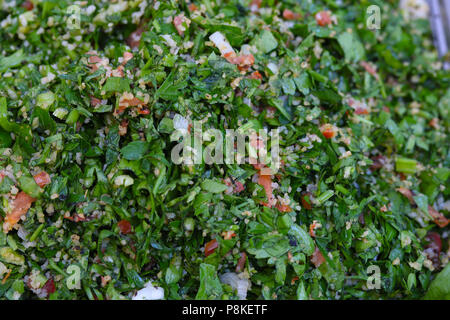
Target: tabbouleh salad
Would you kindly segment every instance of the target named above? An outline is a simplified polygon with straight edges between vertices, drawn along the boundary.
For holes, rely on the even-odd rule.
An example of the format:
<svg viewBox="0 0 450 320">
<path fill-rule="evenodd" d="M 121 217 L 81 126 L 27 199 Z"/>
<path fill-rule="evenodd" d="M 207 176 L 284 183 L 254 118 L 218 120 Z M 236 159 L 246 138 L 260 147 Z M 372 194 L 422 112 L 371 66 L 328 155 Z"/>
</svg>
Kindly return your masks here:
<svg viewBox="0 0 450 320">
<path fill-rule="evenodd" d="M 449 234 L 448 230 L 450 157 L 449 142 L 450 75 L 433 46 L 425 1 L 278 0 L 138 0 L 132 1 L 0 0 L 0 299 L 317 299 L 450 299 Z M 259 164 L 174 164 L 171 160 L 173 130 L 182 127 L 189 129 L 194 121 L 200 121 L 205 129 L 280 129 L 280 170 L 275 174 L 263 175 Z M 369 7 L 380 9 L 379 28 L 368 28 L 377 21 Z"/>
</svg>

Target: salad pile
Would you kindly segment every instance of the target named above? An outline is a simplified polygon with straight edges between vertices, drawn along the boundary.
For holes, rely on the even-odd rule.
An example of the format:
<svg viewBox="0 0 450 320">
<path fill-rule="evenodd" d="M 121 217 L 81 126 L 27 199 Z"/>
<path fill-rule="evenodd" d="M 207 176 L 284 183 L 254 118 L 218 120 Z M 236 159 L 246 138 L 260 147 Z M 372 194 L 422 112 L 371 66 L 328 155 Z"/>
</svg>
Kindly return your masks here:
<svg viewBox="0 0 450 320">
<path fill-rule="evenodd" d="M 449 232 L 448 228 L 450 159 L 449 146 L 450 73 L 445 71 L 433 45 L 425 1 L 278 0 L 136 0 L 132 1 L 0 0 L 0 299 L 396 299 L 450 299 Z M 263 174 L 261 164 L 174 163 L 171 158 L 176 130 L 190 130 L 196 120 L 206 129 L 278 130 L 280 135 L 280 169 L 275 174 Z M 256 141 L 249 141 L 255 148 L 264 148 Z"/>
</svg>

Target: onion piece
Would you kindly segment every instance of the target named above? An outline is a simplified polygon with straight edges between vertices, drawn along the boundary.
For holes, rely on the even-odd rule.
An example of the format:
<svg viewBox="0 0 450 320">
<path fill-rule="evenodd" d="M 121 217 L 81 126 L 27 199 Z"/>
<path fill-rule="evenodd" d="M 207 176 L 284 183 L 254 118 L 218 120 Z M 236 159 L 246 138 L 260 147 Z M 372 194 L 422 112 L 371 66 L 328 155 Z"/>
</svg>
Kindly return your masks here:
<svg viewBox="0 0 450 320">
<path fill-rule="evenodd" d="M 219 50 L 220 51 L 222 56 L 226 58 L 231 58 L 236 56 L 236 54 L 234 50 L 228 41 L 225 37 L 221 32 L 217 31 L 218 32 L 213 33 L 209 38 Z"/>
<path fill-rule="evenodd" d="M 237 291 L 237 295 L 241 300 L 245 300 L 247 296 L 247 292 L 248 290 L 251 286 L 251 282 L 247 279 L 241 279 L 241 278 L 238 274 L 231 272 L 220 275 L 220 279 L 222 283 L 230 285 L 233 289 Z"/>
<path fill-rule="evenodd" d="M 136 294 L 132 299 L 133 300 L 163 300 L 164 298 L 164 289 L 160 287 L 155 287 L 153 286 L 151 281 L 150 281 L 145 284 L 145 287 L 140 290 L 138 290 Z"/>
</svg>

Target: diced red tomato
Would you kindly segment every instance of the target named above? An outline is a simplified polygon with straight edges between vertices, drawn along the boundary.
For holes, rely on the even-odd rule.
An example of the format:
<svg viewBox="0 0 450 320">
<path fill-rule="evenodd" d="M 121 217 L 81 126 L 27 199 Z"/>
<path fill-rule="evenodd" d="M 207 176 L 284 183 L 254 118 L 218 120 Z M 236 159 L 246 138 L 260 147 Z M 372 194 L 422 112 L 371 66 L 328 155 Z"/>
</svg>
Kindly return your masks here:
<svg viewBox="0 0 450 320">
<path fill-rule="evenodd" d="M 435 232 L 430 232 L 426 235 L 425 239 L 429 242 L 426 247 L 433 247 L 437 253 L 441 252 L 442 248 L 442 243 L 441 238 L 439 234 Z"/>
<path fill-rule="evenodd" d="M 301 17 L 300 14 L 294 12 L 288 9 L 284 9 L 283 14 L 283 18 L 287 20 L 297 20 Z"/>
<path fill-rule="evenodd" d="M 367 109 L 358 107 L 357 109 L 356 107 L 355 113 L 358 115 L 365 115 L 369 114 L 369 111 Z"/>
<path fill-rule="evenodd" d="M 316 247 L 314 252 L 312 256 L 311 257 L 311 261 L 315 266 L 317 268 L 326 261 L 323 255 L 320 250 Z"/>
<path fill-rule="evenodd" d="M 22 6 L 25 10 L 29 11 L 33 10 L 34 6 L 33 2 L 32 2 L 28 0 L 26 0 L 26 1 L 22 3 L 21 8 Z"/>
<path fill-rule="evenodd" d="M 146 105 L 143 101 L 135 97 L 129 99 L 123 98 L 122 97 L 119 101 L 119 105 L 116 111 L 119 114 L 123 112 L 129 107 L 140 107 L 141 108 Z M 144 114 L 148 114 L 145 110 L 144 113 Z M 139 112 L 139 108 L 138 108 L 138 112 Z"/>
<path fill-rule="evenodd" d="M 337 134 L 337 129 L 336 127 L 328 123 L 321 126 L 320 129 L 321 132 L 325 138 L 330 139 L 334 138 Z"/>
<path fill-rule="evenodd" d="M 364 69 L 376 79 L 379 80 L 379 77 L 376 71 L 376 68 L 375 70 L 373 66 L 368 63 L 364 61 L 363 61 L 359 64 L 364 67 Z"/>
<path fill-rule="evenodd" d="M 101 104 L 102 101 L 99 99 L 92 96 L 91 95 L 90 102 L 91 106 L 95 107 Z"/>
<path fill-rule="evenodd" d="M 263 0 L 252 0 L 250 6 L 252 11 L 254 11 L 259 8 L 261 7 L 262 1 Z"/>
<path fill-rule="evenodd" d="M 400 188 L 395 189 L 408 199 L 410 203 L 414 204 L 415 202 L 414 198 L 413 200 L 413 195 L 412 191 L 408 189 L 403 187 L 398 187 Z"/>
<path fill-rule="evenodd" d="M 132 229 L 131 223 L 127 220 L 122 220 L 118 222 L 118 226 L 122 234 L 127 234 L 131 233 Z"/>
<path fill-rule="evenodd" d="M 146 115 L 150 114 L 150 110 L 146 108 L 143 108 L 139 107 L 137 111 L 138 113 L 142 115 Z"/>
<path fill-rule="evenodd" d="M 27 213 L 30 208 L 32 204 L 36 199 L 31 197 L 26 192 L 21 191 L 17 195 L 12 204 L 12 212 L 6 215 L 4 225 L 3 223 L 3 228 L 6 233 L 11 230 L 14 225 L 19 221 L 21 217 Z"/>
<path fill-rule="evenodd" d="M 42 292 L 43 291 L 45 292 L 47 297 L 52 293 L 54 293 L 56 291 L 55 284 L 53 278 L 50 278 L 45 284 L 42 288 Z"/>
<path fill-rule="evenodd" d="M 432 261 L 434 267 L 438 267 L 439 265 L 439 256 L 442 249 L 442 242 L 439 234 L 435 232 L 429 232 L 426 236 L 425 238 L 428 243 L 425 246 L 425 251 L 428 259 Z"/>
<path fill-rule="evenodd" d="M 179 35 L 182 36 L 184 33 L 182 29 L 181 28 L 183 21 L 183 17 L 182 15 L 178 15 L 173 18 L 173 23 Z"/>
<path fill-rule="evenodd" d="M 50 178 L 49 174 L 44 171 L 43 171 L 38 174 L 34 176 L 35 183 L 36 182 L 39 186 L 39 187 L 43 188 L 51 182 L 51 178 Z"/>
<path fill-rule="evenodd" d="M 127 119 L 123 119 L 120 124 L 119 127 L 119 135 L 121 136 L 125 136 L 128 130 L 128 125 L 129 123 Z"/>
<path fill-rule="evenodd" d="M 144 31 L 144 27 L 140 27 L 133 32 L 130 35 L 127 39 L 127 44 L 133 49 L 135 49 L 139 47 L 141 38 Z"/>
<path fill-rule="evenodd" d="M 268 198 L 269 207 L 271 207 L 272 199 L 273 201 L 272 182 L 272 176 L 270 175 L 259 175 L 258 182 L 258 184 L 262 186 L 264 189 L 266 194 L 267 200 Z"/>
<path fill-rule="evenodd" d="M 236 236 L 236 233 L 235 232 L 230 230 L 231 231 L 226 231 L 222 233 L 222 235 L 225 240 L 229 240 Z"/>
<path fill-rule="evenodd" d="M 331 24 L 332 22 L 330 14 L 328 11 L 319 11 L 315 16 L 316 22 L 321 26 L 326 26 Z"/>
<path fill-rule="evenodd" d="M 89 56 L 88 61 L 88 65 L 91 70 L 91 72 L 94 72 L 98 70 L 97 62 L 98 63 L 102 61 L 102 59 L 101 58 L 94 54 L 94 55 Z"/>
<path fill-rule="evenodd" d="M 74 214 L 73 218 L 72 216 L 65 216 L 63 217 L 71 221 L 76 222 L 76 223 L 81 221 L 85 221 L 87 220 L 85 216 L 83 215 L 78 214 Z"/>
<path fill-rule="evenodd" d="M 127 51 L 123 53 L 123 60 L 122 65 L 124 65 L 133 58 L 134 55 L 130 52 Z"/>
<path fill-rule="evenodd" d="M 291 212 L 292 210 L 292 209 L 289 205 L 281 204 L 277 203 L 276 206 L 277 209 L 281 212 Z"/>
<path fill-rule="evenodd" d="M 183 14 L 178 15 L 173 18 L 173 24 L 175 27 L 179 35 L 182 36 L 184 35 L 184 31 L 186 31 L 186 28 L 189 27 L 190 23 L 190 20 L 185 17 L 183 12 Z"/>
<path fill-rule="evenodd" d="M 259 71 L 254 71 L 250 76 L 249 78 L 252 79 L 262 79 L 262 76 Z"/>
<path fill-rule="evenodd" d="M 193 12 L 199 9 L 197 7 L 195 4 L 191 3 L 192 4 L 189 4 L 188 8 L 190 12 Z"/>
<path fill-rule="evenodd" d="M 441 228 L 442 228 L 446 227 L 449 223 L 449 219 L 448 219 L 441 213 L 437 211 L 430 205 L 428 205 L 428 212 L 431 216 L 433 219 L 434 223 L 435 223 Z M 402 187 L 395 189 L 408 199 L 411 204 L 415 204 L 415 200 L 414 200 L 412 191 L 406 188 Z"/>
<path fill-rule="evenodd" d="M 239 193 L 245 190 L 245 188 L 243 184 L 241 182 L 237 181 L 236 181 L 234 185 L 234 191 L 235 193 Z"/>
<path fill-rule="evenodd" d="M 429 121 L 429 125 L 435 129 L 439 129 L 439 119 L 435 117 L 436 118 L 434 118 Z"/>
<path fill-rule="evenodd" d="M 224 55 L 224 58 L 229 62 L 238 66 L 239 71 L 245 71 L 255 63 L 255 59 L 253 55 L 254 54 L 242 55 L 238 56 L 233 52 L 229 52 Z"/>
<path fill-rule="evenodd" d="M 311 237 L 316 237 L 315 230 L 316 226 L 315 221 L 311 224 L 310 223 L 309 229 L 309 233 Z"/>
<path fill-rule="evenodd" d="M 311 211 L 312 207 L 310 198 L 309 197 L 312 195 L 309 193 L 305 193 L 307 194 L 302 195 L 301 199 L 301 203 L 304 208 Z M 309 198 L 309 199 L 305 199 L 308 198 Z"/>
<path fill-rule="evenodd" d="M 218 244 L 217 240 L 214 239 L 210 241 L 205 245 L 205 248 L 204 253 L 206 257 L 212 254 L 218 248 Z"/>
<path fill-rule="evenodd" d="M 241 252 L 240 255 L 240 257 L 237 264 L 236 269 L 236 273 L 242 272 L 244 270 L 246 261 L 247 260 L 247 256 L 245 252 Z"/>
<path fill-rule="evenodd" d="M 449 219 L 448 219 L 441 213 L 437 211 L 431 206 L 429 204 L 428 209 L 429 214 L 433 217 L 434 224 L 435 223 L 441 228 L 442 228 L 446 227 L 449 223 Z"/>
<path fill-rule="evenodd" d="M 385 157 L 382 155 L 378 155 L 373 157 L 370 159 L 374 162 L 373 163 L 370 168 L 373 171 L 377 170 L 381 168 L 385 165 L 386 161 L 386 157 Z"/>
</svg>

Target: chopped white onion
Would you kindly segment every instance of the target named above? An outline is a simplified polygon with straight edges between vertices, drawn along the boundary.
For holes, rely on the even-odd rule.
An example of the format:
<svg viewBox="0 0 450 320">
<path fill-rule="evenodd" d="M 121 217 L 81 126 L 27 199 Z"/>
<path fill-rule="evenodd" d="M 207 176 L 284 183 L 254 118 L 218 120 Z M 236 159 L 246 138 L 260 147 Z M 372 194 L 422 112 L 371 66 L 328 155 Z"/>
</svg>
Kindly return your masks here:
<svg viewBox="0 0 450 320">
<path fill-rule="evenodd" d="M 220 276 L 220 279 L 222 283 L 230 285 L 233 289 L 237 291 L 237 295 L 241 300 L 245 300 L 247 295 L 247 292 L 251 284 L 249 280 L 247 279 L 241 279 L 238 274 L 230 272 L 224 274 Z"/>
<path fill-rule="evenodd" d="M 138 291 L 137 291 L 136 295 L 131 299 L 133 300 L 163 300 L 164 298 L 164 289 L 160 287 L 154 287 L 151 282 L 152 281 L 150 281 L 146 283 L 144 288 Z"/>
<path fill-rule="evenodd" d="M 218 31 L 214 33 L 209 37 L 209 38 L 219 50 L 220 51 L 222 56 L 229 55 L 235 55 L 235 51 L 234 50 L 223 34 Z"/>
</svg>

